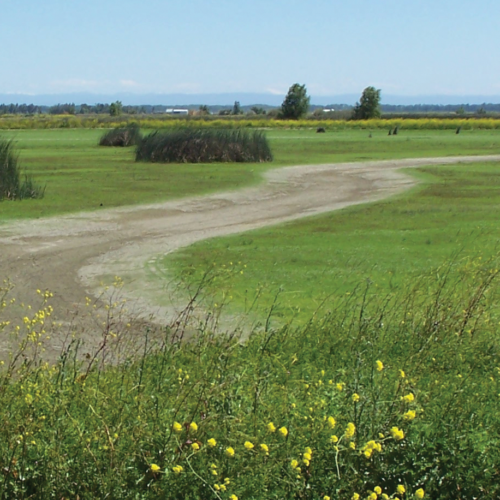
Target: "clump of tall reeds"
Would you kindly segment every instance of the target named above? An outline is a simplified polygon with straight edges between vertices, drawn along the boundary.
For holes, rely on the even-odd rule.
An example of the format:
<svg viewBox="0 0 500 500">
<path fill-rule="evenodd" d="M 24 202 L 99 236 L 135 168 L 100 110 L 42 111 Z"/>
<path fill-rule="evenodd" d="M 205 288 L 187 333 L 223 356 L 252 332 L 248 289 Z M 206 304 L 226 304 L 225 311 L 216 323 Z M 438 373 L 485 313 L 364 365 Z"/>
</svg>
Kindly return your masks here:
<svg viewBox="0 0 500 500">
<path fill-rule="evenodd" d="M 166 132 L 154 132 L 143 138 L 137 148 L 136 155 L 136 161 L 145 161 L 171 163 L 200 163 L 223 162 L 263 162 L 272 161 L 273 157 L 265 134 L 261 131 L 233 130 L 197 129 L 185 128 Z"/>
<path fill-rule="evenodd" d="M 7 140 L 0 138 L 0 200 L 6 199 L 13 200 L 17 199 L 19 200 L 27 198 L 41 198 L 44 196 L 45 188 L 34 183 L 31 177 L 24 173 L 24 181 L 22 176 L 20 166 L 18 160 L 18 156 L 15 151 L 12 140 Z"/>
<path fill-rule="evenodd" d="M 139 144 L 142 138 L 138 124 L 130 124 L 125 127 L 118 127 L 111 130 L 104 134 L 100 139 L 99 146 L 125 147 L 133 146 Z"/>
</svg>

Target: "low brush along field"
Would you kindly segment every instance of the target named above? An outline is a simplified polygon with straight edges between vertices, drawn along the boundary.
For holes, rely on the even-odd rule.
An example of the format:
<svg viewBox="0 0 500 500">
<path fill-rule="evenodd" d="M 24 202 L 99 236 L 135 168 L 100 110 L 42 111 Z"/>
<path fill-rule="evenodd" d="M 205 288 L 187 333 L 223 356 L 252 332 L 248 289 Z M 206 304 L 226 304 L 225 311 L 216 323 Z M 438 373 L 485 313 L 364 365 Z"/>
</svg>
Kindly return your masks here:
<svg viewBox="0 0 500 500">
<path fill-rule="evenodd" d="M 5 359 L 0 379 L 2 406 L 0 413 L 0 499 L 22 498 L 211 499 L 446 499 L 497 498 L 500 494 L 500 356 L 499 273 L 500 163 L 491 163 L 411 169 L 421 184 L 392 198 L 241 235 L 199 243 L 156 261 L 166 276 L 176 276 L 190 290 L 201 285 L 208 318 L 195 324 L 197 335 L 183 343 L 179 324 L 165 328 L 163 338 L 141 330 L 136 338 L 127 324 L 120 330 L 120 304 L 113 302 L 103 307 L 103 338 L 100 348 L 86 354 L 78 340 L 69 335 L 56 364 L 43 362 L 43 341 L 50 334 L 53 296 L 41 289 L 38 302 L 14 323 L 0 322 L 3 338 L 14 337 L 16 347 Z M 47 185 L 44 199 L 0 203 L 0 225 L 9 221 L 144 203 L 256 185 L 265 170 L 287 165 L 420 157 L 495 154 L 500 150 L 498 131 L 404 131 L 394 137 L 383 131 L 351 130 L 319 134 L 306 130 L 275 130 L 267 132 L 275 160 L 272 164 L 152 164 L 135 162 L 133 149 L 98 148 L 101 131 L 80 129 L 3 132 L 4 137 L 16 139 L 21 163 L 38 184 Z M 249 314 L 256 327 L 242 342 L 239 332 L 214 330 L 212 318 Z M 4 282 L 0 313 L 16 306 L 14 289 Z M 89 310 L 102 307 L 89 297 Z"/>
</svg>

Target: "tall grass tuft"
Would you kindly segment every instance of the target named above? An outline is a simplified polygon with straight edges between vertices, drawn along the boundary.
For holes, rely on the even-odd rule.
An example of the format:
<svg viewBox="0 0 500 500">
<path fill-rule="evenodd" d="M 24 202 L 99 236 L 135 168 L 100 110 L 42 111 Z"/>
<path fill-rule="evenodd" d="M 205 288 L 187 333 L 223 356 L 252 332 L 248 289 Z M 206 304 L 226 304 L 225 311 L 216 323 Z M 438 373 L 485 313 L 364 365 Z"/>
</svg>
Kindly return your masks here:
<svg viewBox="0 0 500 500">
<path fill-rule="evenodd" d="M 30 176 L 24 173 L 24 180 L 22 179 L 21 170 L 18 160 L 18 155 L 15 153 L 12 140 L 0 139 L 0 200 L 7 199 L 12 200 L 30 198 L 35 199 L 44 197 L 45 188 L 35 184 Z"/>
<path fill-rule="evenodd" d="M 130 124 L 125 127 L 118 127 L 111 130 L 104 134 L 100 139 L 99 146 L 126 147 L 137 145 L 139 144 L 142 138 L 138 124 Z"/>
<path fill-rule="evenodd" d="M 272 161 L 273 157 L 265 134 L 259 131 L 249 131 L 240 129 L 234 130 L 194 129 L 186 128 L 167 132 L 154 132 L 143 138 L 137 148 L 136 155 L 136 161 L 143 161 L 173 163 L 200 163 L 223 162 L 263 162 Z"/>
</svg>

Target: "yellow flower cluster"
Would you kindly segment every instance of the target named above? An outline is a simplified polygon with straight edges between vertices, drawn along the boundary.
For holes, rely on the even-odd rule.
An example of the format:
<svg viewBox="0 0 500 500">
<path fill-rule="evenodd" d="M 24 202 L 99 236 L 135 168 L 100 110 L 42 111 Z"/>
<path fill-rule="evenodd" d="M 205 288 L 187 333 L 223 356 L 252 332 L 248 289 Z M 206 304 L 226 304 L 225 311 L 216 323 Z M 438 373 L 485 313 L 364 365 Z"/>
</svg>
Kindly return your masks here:
<svg viewBox="0 0 500 500">
<path fill-rule="evenodd" d="M 312 450 L 310 447 L 306 447 L 304 452 L 302 461 L 307 468 L 309 466 L 312 459 Z"/>
<path fill-rule="evenodd" d="M 414 400 L 415 399 L 413 394 L 411 393 L 409 393 L 402 398 L 404 402 L 409 403 L 413 402 Z"/>
<path fill-rule="evenodd" d="M 404 431 L 400 429 L 396 426 L 395 426 L 390 429 L 391 436 L 395 439 L 398 440 L 403 440 L 405 436 L 404 433 Z"/>
<path fill-rule="evenodd" d="M 355 424 L 351 422 L 349 423 L 348 424 L 345 433 L 345 437 L 348 439 L 352 438 L 354 436 L 356 429 Z"/>
<path fill-rule="evenodd" d="M 416 412 L 412 410 L 410 410 L 403 415 L 404 420 L 410 421 L 416 418 Z"/>
<path fill-rule="evenodd" d="M 284 427 L 279 428 L 278 431 L 282 437 L 287 437 L 288 433 L 288 429 L 287 428 L 283 426 Z"/>
<path fill-rule="evenodd" d="M 382 450 L 382 445 L 373 440 L 370 440 L 361 450 L 364 455 L 366 458 L 370 458 L 372 455 L 374 451 L 379 452 L 379 454 Z"/>
<path fill-rule="evenodd" d="M 225 478 L 224 481 L 224 483 L 218 484 L 214 484 L 214 489 L 218 491 L 223 491 L 223 492 L 227 491 L 227 487 L 230 483 L 230 482 L 229 478 Z M 234 495 L 231 495 L 230 498 L 234 497 L 238 498 Z"/>
</svg>

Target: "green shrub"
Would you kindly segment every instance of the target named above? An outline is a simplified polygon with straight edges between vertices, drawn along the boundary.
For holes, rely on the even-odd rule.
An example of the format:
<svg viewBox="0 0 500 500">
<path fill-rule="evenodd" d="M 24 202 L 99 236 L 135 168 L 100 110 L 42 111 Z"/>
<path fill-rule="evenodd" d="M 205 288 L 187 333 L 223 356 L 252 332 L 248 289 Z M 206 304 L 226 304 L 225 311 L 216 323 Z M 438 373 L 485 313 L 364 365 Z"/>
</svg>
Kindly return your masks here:
<svg viewBox="0 0 500 500">
<path fill-rule="evenodd" d="M 21 171 L 18 161 L 18 157 L 14 150 L 13 144 L 12 140 L 0 139 L 0 200 L 6 199 L 13 200 L 17 199 L 19 200 L 27 198 L 42 198 L 44 195 L 45 188 L 34 184 L 31 177 L 24 173 L 24 180 L 22 180 Z"/>
<path fill-rule="evenodd" d="M 187 163 L 236 162 L 263 162 L 272 161 L 272 154 L 265 134 L 260 131 L 250 131 L 241 129 L 233 130 L 222 130 L 185 128 L 167 132 L 154 132 L 143 138 L 137 148 L 136 155 L 136 161 Z"/>
<path fill-rule="evenodd" d="M 139 144 L 142 138 L 139 128 L 137 124 L 130 124 L 125 127 L 119 127 L 109 131 L 100 138 L 99 146 L 104 146 L 125 147 L 137 145 Z"/>
</svg>

